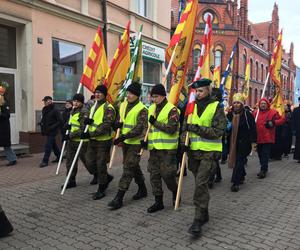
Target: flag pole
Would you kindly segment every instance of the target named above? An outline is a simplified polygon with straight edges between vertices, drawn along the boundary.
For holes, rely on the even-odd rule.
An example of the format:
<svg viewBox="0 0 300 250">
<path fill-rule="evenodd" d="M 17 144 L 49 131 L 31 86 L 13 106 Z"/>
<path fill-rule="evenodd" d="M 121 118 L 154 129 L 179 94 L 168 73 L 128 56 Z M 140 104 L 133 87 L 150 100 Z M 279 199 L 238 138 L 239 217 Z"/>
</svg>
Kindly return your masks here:
<svg viewBox="0 0 300 250">
<path fill-rule="evenodd" d="M 67 141 L 65 140 L 63 140 L 63 143 L 60 156 L 59 159 L 59 160 L 56 171 L 56 175 L 58 175 L 61 164 L 63 157 Z M 80 93 L 82 87 L 82 83 L 79 83 L 78 88 L 76 93 Z M 71 118 L 71 114 L 70 114 L 68 122 L 68 125 L 70 125 Z M 67 135 L 71 132 L 68 130 L 67 129 L 65 135 Z"/>
<path fill-rule="evenodd" d="M 264 97 L 266 89 L 267 84 L 269 80 L 270 72 L 268 72 L 265 82 L 262 94 L 260 98 L 261 99 Z M 255 121 L 256 123 L 258 118 L 259 112 L 259 107 L 257 107 L 257 112 L 255 117 Z"/>
<path fill-rule="evenodd" d="M 78 157 L 83 143 L 83 139 L 81 139 L 75 155 L 71 166 L 68 172 L 68 174 L 62 190 L 61 193 L 61 195 L 63 195 L 65 191 L 73 170 Z M 95 103 L 91 109 L 91 111 L 89 117 L 90 119 L 93 118 L 96 108 L 98 101 L 95 101 Z M 86 125 L 85 130 L 84 128 L 84 133 L 86 133 L 88 131 L 89 125 Z"/>
<path fill-rule="evenodd" d="M 163 82 L 164 87 L 166 86 L 167 78 L 171 68 L 171 66 L 173 62 L 175 55 L 176 50 L 179 43 L 180 42 L 177 42 L 172 53 L 172 55 L 166 71 L 166 76 Z M 150 123 L 147 129 L 146 133 L 144 137 L 144 143 L 146 143 L 148 138 L 148 136 L 152 127 L 152 126 Z M 143 153 L 144 149 L 142 147 L 139 153 L 140 157 Z M 154 112 L 155 114 L 155 109 Z"/>
</svg>

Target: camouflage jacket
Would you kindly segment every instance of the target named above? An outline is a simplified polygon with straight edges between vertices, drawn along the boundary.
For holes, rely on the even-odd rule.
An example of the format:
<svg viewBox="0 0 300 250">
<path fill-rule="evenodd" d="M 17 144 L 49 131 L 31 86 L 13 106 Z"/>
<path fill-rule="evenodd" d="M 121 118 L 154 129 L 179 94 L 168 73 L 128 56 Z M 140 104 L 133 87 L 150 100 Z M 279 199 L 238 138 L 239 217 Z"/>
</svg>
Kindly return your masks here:
<svg viewBox="0 0 300 250">
<path fill-rule="evenodd" d="M 152 125 L 159 130 L 168 134 L 175 134 L 179 127 L 179 113 L 176 107 L 175 107 L 169 112 L 168 119 L 168 123 L 166 124 L 156 121 L 154 121 L 156 122 Z M 153 116 L 157 117 L 163 108 L 167 103 L 168 102 L 166 98 L 161 102 L 161 103 L 156 106 L 155 115 Z"/>
</svg>

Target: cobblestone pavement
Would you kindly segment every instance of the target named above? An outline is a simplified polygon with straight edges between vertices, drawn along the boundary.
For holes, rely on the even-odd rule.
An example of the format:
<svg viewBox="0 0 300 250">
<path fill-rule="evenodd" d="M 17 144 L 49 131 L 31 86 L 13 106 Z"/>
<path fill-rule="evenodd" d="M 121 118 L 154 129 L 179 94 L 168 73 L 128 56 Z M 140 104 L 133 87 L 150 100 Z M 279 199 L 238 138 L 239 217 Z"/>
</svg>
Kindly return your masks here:
<svg viewBox="0 0 300 250">
<path fill-rule="evenodd" d="M 81 165 L 77 180 L 78 187 L 67 191 L 64 196 L 60 196 L 60 187 L 64 180 L 64 170 L 57 177 L 55 173 L 56 165 L 52 164 L 46 168 L 41 169 L 37 167 L 41 159 L 40 155 L 18 159 L 18 165 L 6 168 L 4 160 L 0 162 L 0 203 L 11 221 L 15 229 L 11 236 L 0 239 L 0 249 L 126 249 L 276 249 L 300 249 L 300 164 L 288 159 L 271 163 L 269 173 L 266 179 L 262 180 L 257 179 L 258 161 L 255 155 L 250 157 L 247 170 L 246 182 L 237 194 L 230 192 L 230 178 L 231 170 L 222 164 L 223 181 L 215 185 L 211 191 L 210 220 L 203 228 L 202 238 L 194 239 L 188 234 L 187 230 L 193 219 L 194 210 L 192 200 L 194 182 L 190 172 L 185 178 L 181 206 L 178 211 L 173 211 L 170 191 L 165 191 L 165 209 L 154 214 L 149 214 L 145 211 L 153 202 L 149 180 L 149 175 L 146 171 L 147 155 L 143 156 L 142 165 L 147 181 L 147 186 L 150 191 L 148 197 L 140 201 L 134 201 L 130 198 L 138 190 L 134 182 L 124 198 L 124 207 L 116 211 L 109 211 L 107 204 L 116 194 L 118 181 L 121 174 L 121 165 L 120 154 L 119 154 L 111 172 L 116 177 L 106 192 L 107 196 L 101 200 L 93 201 L 91 195 L 98 187 L 89 185 L 91 177 Z"/>
</svg>

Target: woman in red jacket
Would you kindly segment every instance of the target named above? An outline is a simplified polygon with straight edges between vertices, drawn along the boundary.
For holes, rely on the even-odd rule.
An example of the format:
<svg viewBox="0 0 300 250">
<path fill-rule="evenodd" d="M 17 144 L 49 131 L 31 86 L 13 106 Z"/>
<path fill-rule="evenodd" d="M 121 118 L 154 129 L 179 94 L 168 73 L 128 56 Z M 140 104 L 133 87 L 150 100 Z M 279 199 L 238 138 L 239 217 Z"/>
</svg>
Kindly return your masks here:
<svg viewBox="0 0 300 250">
<path fill-rule="evenodd" d="M 280 116 L 278 112 L 274 109 L 270 109 L 270 103 L 266 98 L 262 98 L 259 102 L 259 112 L 258 117 L 256 122 L 257 134 L 257 149 L 258 155 L 260 162 L 261 168 L 259 173 L 257 174 L 258 178 L 262 179 L 266 177 L 266 174 L 268 170 L 268 164 L 271 147 L 271 145 L 275 143 L 275 127 L 281 125 L 285 122 L 285 118 Z M 253 114 L 255 118 L 258 111 L 256 110 Z"/>
</svg>

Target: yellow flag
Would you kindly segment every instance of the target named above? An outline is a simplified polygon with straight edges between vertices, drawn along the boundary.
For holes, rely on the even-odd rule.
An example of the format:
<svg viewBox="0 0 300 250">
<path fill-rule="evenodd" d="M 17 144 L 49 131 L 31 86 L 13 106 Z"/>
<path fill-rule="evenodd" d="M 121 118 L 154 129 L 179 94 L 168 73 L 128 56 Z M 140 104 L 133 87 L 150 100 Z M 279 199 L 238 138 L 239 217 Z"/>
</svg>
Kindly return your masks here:
<svg viewBox="0 0 300 250">
<path fill-rule="evenodd" d="M 231 100 L 230 99 L 232 84 L 232 80 L 233 64 L 233 60 L 231 60 L 229 73 L 226 79 L 225 86 L 225 90 L 227 98 L 227 100 Z"/>
<path fill-rule="evenodd" d="M 281 88 L 277 86 L 276 87 L 276 94 L 273 100 L 272 99 L 271 108 L 277 110 L 278 113 L 282 116 L 286 115 L 285 114 L 284 109 L 284 102 Z"/>
<path fill-rule="evenodd" d="M 281 87 L 281 77 L 280 77 L 282 61 L 282 29 L 277 40 L 276 45 L 273 52 L 270 67 L 270 76 L 271 78 L 278 87 Z"/>
<path fill-rule="evenodd" d="M 250 60 L 248 59 L 247 61 L 245 73 L 245 80 L 244 84 L 242 88 L 243 95 L 246 101 L 246 99 L 247 99 L 249 95 L 250 81 Z"/>
<path fill-rule="evenodd" d="M 221 67 L 219 66 L 214 68 L 213 81 L 213 86 L 216 88 L 220 88 L 221 77 L 220 76 Z"/>
</svg>

